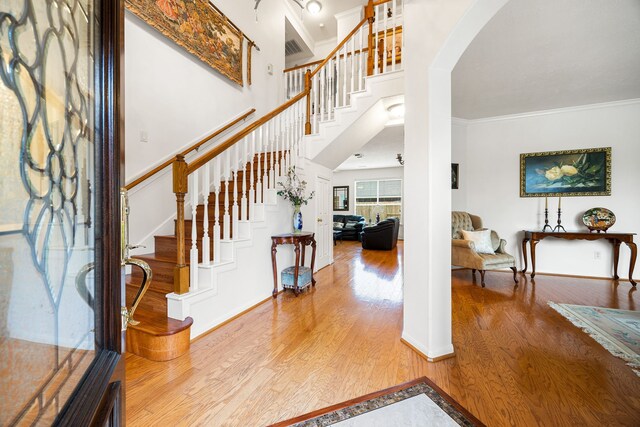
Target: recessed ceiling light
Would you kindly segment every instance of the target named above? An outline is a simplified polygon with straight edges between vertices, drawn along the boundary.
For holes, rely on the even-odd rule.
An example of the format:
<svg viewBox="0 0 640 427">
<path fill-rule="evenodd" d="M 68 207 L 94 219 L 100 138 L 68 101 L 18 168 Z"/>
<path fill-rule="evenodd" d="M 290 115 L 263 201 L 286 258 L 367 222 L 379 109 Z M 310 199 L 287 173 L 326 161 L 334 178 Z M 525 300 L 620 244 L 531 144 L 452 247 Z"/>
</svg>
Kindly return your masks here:
<svg viewBox="0 0 640 427">
<path fill-rule="evenodd" d="M 363 156 L 364 155 L 360 153 L 356 153 L 353 155 L 357 158 L 362 158 Z"/>
<path fill-rule="evenodd" d="M 320 23 L 319 26 L 322 30 L 323 29 L 325 28 L 325 24 L 324 23 Z"/>
<path fill-rule="evenodd" d="M 307 3 L 306 7 L 310 14 L 317 14 L 321 11 L 322 7 L 322 5 L 319 1 L 315 0 L 311 0 Z"/>
<path fill-rule="evenodd" d="M 404 103 L 398 103 L 388 107 L 387 110 L 391 116 L 391 117 L 396 118 L 400 118 L 404 117 L 405 111 L 405 107 Z"/>
</svg>

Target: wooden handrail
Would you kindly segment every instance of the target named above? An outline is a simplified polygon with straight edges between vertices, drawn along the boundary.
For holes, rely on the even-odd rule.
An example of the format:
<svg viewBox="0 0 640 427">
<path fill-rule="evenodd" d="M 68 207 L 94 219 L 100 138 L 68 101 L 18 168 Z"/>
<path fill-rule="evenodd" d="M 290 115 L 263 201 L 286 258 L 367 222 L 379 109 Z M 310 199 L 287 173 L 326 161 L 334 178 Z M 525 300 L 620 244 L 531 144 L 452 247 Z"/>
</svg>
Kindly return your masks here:
<svg viewBox="0 0 640 427">
<path fill-rule="evenodd" d="M 252 109 L 241 116 L 219 129 L 210 134 L 180 153 L 179 155 L 184 156 L 199 148 L 206 143 L 234 126 L 247 118 L 255 112 L 255 109 Z M 137 178 L 125 186 L 124 189 L 130 190 L 167 167 L 173 164 L 175 157 L 173 157 Z"/>
<path fill-rule="evenodd" d="M 305 90 L 296 96 L 243 129 L 222 143 L 216 146 L 210 151 L 204 155 L 193 161 L 188 165 L 187 174 L 190 174 L 195 171 L 232 146 L 237 142 L 252 132 L 308 95 L 309 91 Z"/>
<path fill-rule="evenodd" d="M 297 65 L 293 67 L 288 68 L 283 70 L 283 73 L 285 73 L 297 70 L 302 68 L 309 67 L 313 66 L 314 65 L 320 64 L 323 60 L 318 60 L 316 61 L 315 61 L 307 63 L 301 65 Z"/>
<path fill-rule="evenodd" d="M 389 2 L 393 0 L 378 0 L 373 2 L 373 6 L 376 6 L 384 4 Z"/>
<path fill-rule="evenodd" d="M 355 27 L 342 41 L 337 47 L 333 49 L 331 53 L 321 62 L 315 70 L 311 72 L 311 77 L 318 73 L 329 61 L 351 38 L 369 19 L 365 16 Z"/>
</svg>

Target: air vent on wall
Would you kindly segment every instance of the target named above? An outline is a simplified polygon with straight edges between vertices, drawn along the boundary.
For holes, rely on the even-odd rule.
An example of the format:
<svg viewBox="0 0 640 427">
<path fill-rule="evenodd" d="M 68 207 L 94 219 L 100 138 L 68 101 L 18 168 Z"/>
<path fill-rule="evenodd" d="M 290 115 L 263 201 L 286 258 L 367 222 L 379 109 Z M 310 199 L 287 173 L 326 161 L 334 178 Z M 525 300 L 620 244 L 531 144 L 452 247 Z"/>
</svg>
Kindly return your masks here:
<svg viewBox="0 0 640 427">
<path fill-rule="evenodd" d="M 295 39 L 293 39 L 285 42 L 285 56 L 288 56 L 302 52 L 302 49 L 298 43 Z"/>
</svg>

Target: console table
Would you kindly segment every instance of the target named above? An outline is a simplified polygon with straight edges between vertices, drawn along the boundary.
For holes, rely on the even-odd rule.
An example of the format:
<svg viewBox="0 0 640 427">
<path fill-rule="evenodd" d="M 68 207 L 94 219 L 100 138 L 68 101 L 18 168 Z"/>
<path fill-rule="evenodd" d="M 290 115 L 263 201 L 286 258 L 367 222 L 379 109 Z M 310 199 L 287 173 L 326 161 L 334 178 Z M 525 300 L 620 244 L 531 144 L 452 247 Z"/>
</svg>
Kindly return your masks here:
<svg viewBox="0 0 640 427">
<path fill-rule="evenodd" d="M 294 293 L 297 298 L 299 293 L 298 280 L 299 267 L 304 266 L 305 254 L 305 249 L 308 244 L 312 247 L 311 268 L 311 278 L 312 286 L 315 286 L 316 282 L 313 276 L 313 272 L 315 260 L 316 247 L 316 243 L 313 232 L 302 232 L 300 233 L 289 233 L 271 236 L 272 241 L 271 250 L 272 262 L 274 281 L 273 298 L 277 298 L 278 288 L 278 276 L 276 256 L 278 245 L 289 244 L 293 244 L 295 253 L 294 278 Z"/>
<path fill-rule="evenodd" d="M 529 231 L 525 230 L 522 242 L 522 247 L 525 264 L 522 273 L 526 273 L 528 267 L 527 262 L 527 242 L 530 242 L 532 267 L 531 278 L 535 278 L 535 260 L 537 243 L 547 237 L 557 238 L 567 240 L 608 240 L 613 246 L 614 274 L 613 279 L 618 281 L 618 264 L 620 247 L 621 243 L 625 243 L 629 247 L 631 254 L 629 269 L 629 280 L 635 288 L 636 283 L 633 279 L 633 273 L 637 255 L 637 247 L 633 240 L 634 233 L 601 233 L 579 232 L 551 232 Z"/>
</svg>

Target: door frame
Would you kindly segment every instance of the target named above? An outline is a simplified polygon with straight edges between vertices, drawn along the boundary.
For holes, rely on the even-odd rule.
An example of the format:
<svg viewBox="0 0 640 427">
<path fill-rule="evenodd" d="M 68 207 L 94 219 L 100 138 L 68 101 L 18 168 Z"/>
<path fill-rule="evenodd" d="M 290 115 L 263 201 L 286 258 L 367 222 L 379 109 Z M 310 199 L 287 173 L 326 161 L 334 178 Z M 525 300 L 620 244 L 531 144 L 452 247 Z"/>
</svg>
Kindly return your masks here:
<svg viewBox="0 0 640 427">
<path fill-rule="evenodd" d="M 100 317 L 96 319 L 96 336 L 100 350 L 81 381 L 56 419 L 54 425 L 124 425 L 125 416 L 124 335 L 121 325 L 122 285 L 125 274 L 121 264 L 120 186 L 124 181 L 124 91 L 124 1 L 101 0 L 99 9 L 101 24 L 96 36 L 98 40 L 96 56 L 101 67 L 96 67 L 96 93 L 100 94 L 101 104 L 97 110 L 96 125 L 100 130 L 101 140 L 97 147 L 100 151 L 100 163 L 96 165 L 95 196 L 101 203 L 100 212 L 96 211 L 97 226 L 100 233 L 96 237 L 96 258 L 101 259 L 100 270 L 96 270 L 96 283 L 103 285 L 102 292 L 97 292 L 96 304 L 100 307 Z"/>
</svg>

